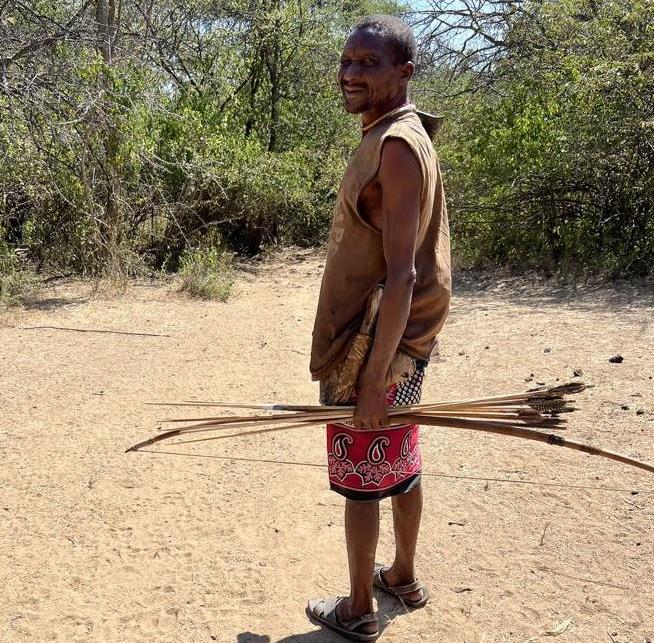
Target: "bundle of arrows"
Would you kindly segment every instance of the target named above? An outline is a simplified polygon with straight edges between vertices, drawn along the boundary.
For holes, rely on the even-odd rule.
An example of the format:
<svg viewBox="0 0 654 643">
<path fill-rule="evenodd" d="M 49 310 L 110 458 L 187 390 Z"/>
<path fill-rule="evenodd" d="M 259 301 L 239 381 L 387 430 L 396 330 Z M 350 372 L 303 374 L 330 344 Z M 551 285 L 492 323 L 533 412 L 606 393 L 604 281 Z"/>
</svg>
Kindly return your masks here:
<svg viewBox="0 0 654 643">
<path fill-rule="evenodd" d="M 625 463 L 654 473 L 654 465 L 631 457 L 561 436 L 560 431 L 565 428 L 565 415 L 576 410 L 569 396 L 582 392 L 587 387 L 581 383 L 569 383 L 557 386 L 539 388 L 523 393 L 507 394 L 475 399 L 456 400 L 405 406 L 388 406 L 389 425 L 416 424 L 477 431 L 543 442 L 552 445 L 565 447 Z M 281 404 L 265 405 L 191 401 L 176 403 L 162 403 L 163 406 L 173 406 L 248 410 L 256 412 L 246 415 L 174 418 L 163 421 L 176 427 L 163 429 L 155 436 L 131 446 L 126 452 L 137 451 L 166 439 L 192 437 L 178 440 L 174 444 L 188 444 L 327 424 L 352 422 L 355 406 L 306 406 Z"/>
</svg>

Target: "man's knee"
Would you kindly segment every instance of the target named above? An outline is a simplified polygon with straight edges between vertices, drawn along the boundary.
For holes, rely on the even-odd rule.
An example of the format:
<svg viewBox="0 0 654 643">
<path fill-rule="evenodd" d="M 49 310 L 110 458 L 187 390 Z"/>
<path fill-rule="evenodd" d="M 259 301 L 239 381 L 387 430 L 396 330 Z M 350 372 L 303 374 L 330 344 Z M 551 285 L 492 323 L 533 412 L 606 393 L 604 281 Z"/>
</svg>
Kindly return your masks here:
<svg viewBox="0 0 654 643">
<path fill-rule="evenodd" d="M 417 504 L 422 501 L 422 493 L 421 482 L 417 482 L 409 491 L 393 496 L 393 506 L 397 506 L 400 508 L 409 507 Z"/>
</svg>

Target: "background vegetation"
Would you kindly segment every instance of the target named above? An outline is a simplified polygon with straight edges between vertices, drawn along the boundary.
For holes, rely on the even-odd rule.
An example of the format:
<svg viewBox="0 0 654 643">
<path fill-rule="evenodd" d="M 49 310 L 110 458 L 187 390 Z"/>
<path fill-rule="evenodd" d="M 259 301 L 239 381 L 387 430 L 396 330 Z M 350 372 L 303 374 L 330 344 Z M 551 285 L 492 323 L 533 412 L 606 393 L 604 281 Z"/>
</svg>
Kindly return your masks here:
<svg viewBox="0 0 654 643">
<path fill-rule="evenodd" d="M 397 12 L 413 24 L 420 40 L 421 56 L 413 98 L 421 107 L 446 116 L 446 125 L 437 143 L 445 175 L 456 257 L 461 267 L 526 266 L 551 272 L 581 268 L 615 276 L 649 274 L 654 256 L 654 3 L 646 0 L 433 0 L 408 7 L 389 1 L 309 0 L 63 0 L 59 2 L 5 0 L 0 11 L 0 222 L 0 275 L 3 297 L 15 297 L 22 284 L 34 284 L 34 273 L 136 275 L 158 270 L 193 272 L 207 267 L 227 271 L 231 252 L 253 256 L 269 243 L 318 244 L 325 240 L 332 204 L 345 163 L 358 138 L 356 121 L 342 112 L 334 79 L 340 47 L 355 19 L 370 12 Z"/>
</svg>

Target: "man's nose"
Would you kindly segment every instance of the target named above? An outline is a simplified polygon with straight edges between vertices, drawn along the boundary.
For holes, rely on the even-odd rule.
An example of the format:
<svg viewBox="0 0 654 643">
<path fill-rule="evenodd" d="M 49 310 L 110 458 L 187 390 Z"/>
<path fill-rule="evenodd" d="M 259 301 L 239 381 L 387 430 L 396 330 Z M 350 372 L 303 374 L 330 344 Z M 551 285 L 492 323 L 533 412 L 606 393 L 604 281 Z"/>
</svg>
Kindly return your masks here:
<svg viewBox="0 0 654 643">
<path fill-rule="evenodd" d="M 341 82 L 351 82 L 356 80 L 361 77 L 361 67 L 360 63 L 356 62 L 352 62 L 342 69 L 341 76 Z"/>
</svg>

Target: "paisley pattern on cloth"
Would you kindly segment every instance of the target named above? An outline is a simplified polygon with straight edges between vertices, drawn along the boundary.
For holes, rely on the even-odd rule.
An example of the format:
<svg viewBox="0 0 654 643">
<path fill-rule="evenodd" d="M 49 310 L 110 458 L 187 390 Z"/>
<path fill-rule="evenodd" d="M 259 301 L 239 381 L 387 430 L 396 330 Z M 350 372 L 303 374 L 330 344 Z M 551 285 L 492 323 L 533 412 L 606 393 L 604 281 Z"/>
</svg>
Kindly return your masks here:
<svg viewBox="0 0 654 643">
<path fill-rule="evenodd" d="M 378 500 L 410 490 L 419 483 L 422 465 L 419 444 L 419 425 L 413 424 L 386 427 L 378 431 L 358 431 L 348 424 L 327 424 L 327 445 L 330 488 L 345 497 L 356 500 Z M 424 377 L 424 363 L 418 361 L 415 372 L 411 378 L 398 384 L 391 385 L 387 390 L 386 401 L 389 406 L 416 404 L 420 402 L 422 385 Z M 355 395 L 351 403 L 357 401 Z"/>
</svg>

